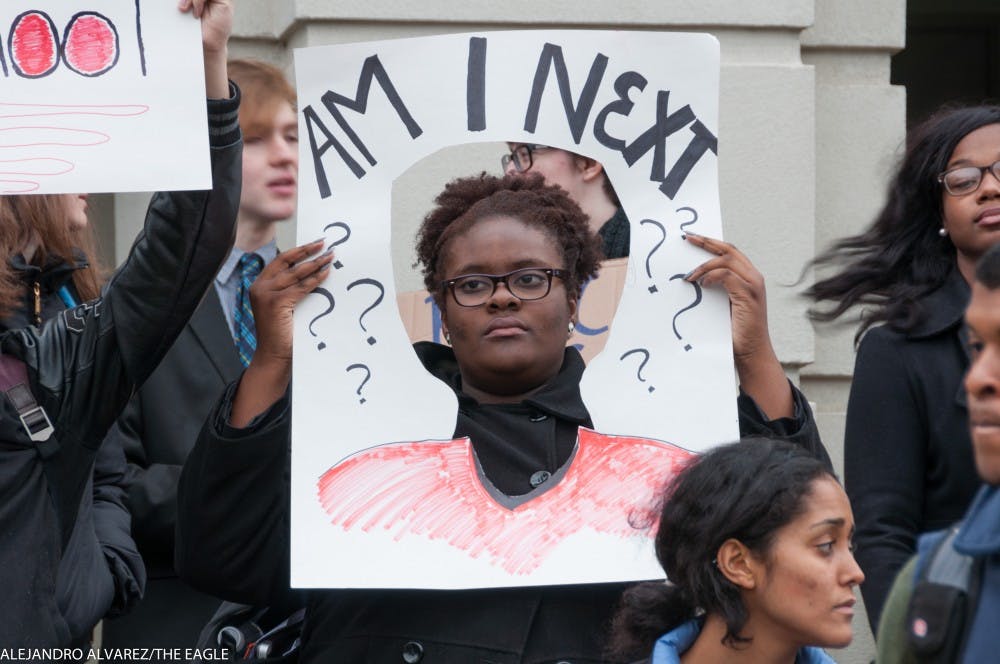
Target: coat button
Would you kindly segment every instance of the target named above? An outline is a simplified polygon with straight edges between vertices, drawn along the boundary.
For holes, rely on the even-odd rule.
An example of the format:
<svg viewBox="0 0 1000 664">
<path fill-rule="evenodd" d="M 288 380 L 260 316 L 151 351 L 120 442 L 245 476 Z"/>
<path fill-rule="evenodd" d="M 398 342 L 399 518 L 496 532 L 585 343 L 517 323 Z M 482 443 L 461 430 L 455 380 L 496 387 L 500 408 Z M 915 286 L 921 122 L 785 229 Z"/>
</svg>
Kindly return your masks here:
<svg viewBox="0 0 1000 664">
<path fill-rule="evenodd" d="M 532 474 L 529 481 L 532 487 L 537 487 L 545 482 L 550 479 L 551 473 L 547 471 L 543 470 L 542 471 L 538 471 Z"/>
<path fill-rule="evenodd" d="M 414 641 L 410 641 L 403 646 L 402 655 L 402 660 L 408 664 L 415 664 L 421 661 L 424 653 L 424 649 L 421 643 Z"/>
</svg>

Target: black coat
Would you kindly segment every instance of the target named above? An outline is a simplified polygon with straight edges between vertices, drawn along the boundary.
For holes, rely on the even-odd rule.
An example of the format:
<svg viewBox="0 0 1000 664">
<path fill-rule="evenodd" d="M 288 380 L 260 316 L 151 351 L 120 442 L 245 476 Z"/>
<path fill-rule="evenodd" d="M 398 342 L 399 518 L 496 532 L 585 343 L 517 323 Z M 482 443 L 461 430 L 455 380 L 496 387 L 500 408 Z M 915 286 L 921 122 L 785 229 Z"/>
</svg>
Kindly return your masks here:
<svg viewBox="0 0 1000 664">
<path fill-rule="evenodd" d="M 147 213 L 145 227 L 122 267 L 113 275 L 100 298 L 46 321 L 41 328 L 24 328 L 0 333 L 0 351 L 25 362 L 30 390 L 51 419 L 56 432 L 42 444 L 30 441 L 11 402 L 0 398 L 0 579 L 4 614 L 0 624 L 0 643 L 6 648 L 67 646 L 71 633 L 56 603 L 56 586 L 65 544 L 73 531 L 100 443 L 138 384 L 150 374 L 194 310 L 231 246 L 239 198 L 241 144 L 236 119 L 237 100 L 211 102 L 213 191 L 209 192 L 184 192 L 155 195 Z"/>
<path fill-rule="evenodd" d="M 177 562 L 180 573 L 194 585 L 233 601 L 262 605 L 289 602 L 291 594 L 302 593 L 307 603 L 302 662 L 350 662 L 359 664 L 392 661 L 529 663 L 602 661 L 602 637 L 625 583 L 451 591 L 405 590 L 335 590 L 295 591 L 289 590 L 289 496 L 288 473 L 290 407 L 286 396 L 244 430 L 227 427 L 233 386 L 211 416 L 184 469 L 180 483 Z M 577 388 L 584 365 L 575 349 L 568 349 L 560 375 L 524 402 L 511 408 L 487 408 L 460 393 L 456 437 L 470 435 L 485 472 L 494 485 L 513 486 L 527 481 L 529 471 L 565 463 L 579 425 L 590 423 Z M 796 390 L 796 419 L 765 422 L 750 398 L 739 398 L 741 430 L 751 434 L 770 430 L 803 446 L 827 460 L 807 403 Z M 428 370 L 455 387 L 455 360 L 449 348 L 424 342 L 414 346 Z M 503 447 L 511 444 L 495 431 L 524 432 L 531 427 L 540 432 L 530 443 L 517 445 L 518 459 L 503 466 Z"/>
<path fill-rule="evenodd" d="M 92 476 L 83 491 L 77 516 L 59 567 L 57 591 L 57 603 L 74 641 L 88 641 L 92 628 L 106 615 L 117 615 L 130 609 L 140 597 L 145 583 L 145 570 L 131 534 L 131 517 L 124 504 L 127 487 L 125 479 L 125 457 L 120 445 L 105 443 L 97 451 Z M 20 306 L 0 321 L 0 330 L 20 329 L 34 324 L 36 304 L 35 286 L 38 286 L 38 315 L 42 321 L 55 317 L 65 310 L 69 304 L 60 297 L 59 290 L 64 287 L 74 303 L 81 301 L 72 281 L 74 271 L 88 267 L 84 256 L 79 256 L 71 263 L 53 259 L 43 267 L 28 265 L 19 253 L 9 261 L 24 282 L 24 295 Z"/>
<path fill-rule="evenodd" d="M 218 607 L 219 599 L 195 591 L 177 577 L 173 563 L 177 484 L 183 464 L 209 412 L 228 384 L 241 373 L 242 369 L 214 284 L 161 363 L 132 399 L 107 436 L 106 443 L 123 448 L 128 464 L 129 493 L 128 506 L 132 514 L 132 532 L 147 567 L 149 578 L 146 595 L 142 602 L 126 616 L 105 622 L 102 642 L 109 647 L 193 647 L 201 629 Z"/>
<path fill-rule="evenodd" d="M 969 363 L 962 322 L 970 288 L 955 269 L 943 286 L 920 302 L 929 316 L 911 332 L 902 333 L 887 325 L 870 329 L 860 342 L 847 411 L 845 439 L 845 485 L 856 519 L 855 556 L 867 578 L 861 587 L 870 623 L 874 631 L 895 575 L 914 552 L 919 534 L 943 528 L 961 518 L 980 484 L 973 460 L 963 379 Z"/>
</svg>

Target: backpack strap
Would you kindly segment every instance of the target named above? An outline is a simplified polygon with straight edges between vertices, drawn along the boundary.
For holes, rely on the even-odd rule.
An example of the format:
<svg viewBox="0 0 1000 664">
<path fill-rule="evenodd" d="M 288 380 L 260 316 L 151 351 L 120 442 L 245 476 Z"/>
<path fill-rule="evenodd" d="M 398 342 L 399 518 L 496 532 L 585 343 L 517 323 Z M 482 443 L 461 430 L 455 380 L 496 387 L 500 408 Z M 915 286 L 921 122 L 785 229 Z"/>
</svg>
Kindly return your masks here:
<svg viewBox="0 0 1000 664">
<path fill-rule="evenodd" d="M 45 410 L 37 403 L 31 390 L 24 362 L 7 354 L 0 354 L 0 388 L 17 412 L 23 427 L 30 439 L 35 442 L 43 442 L 48 440 L 55 430 Z"/>
<path fill-rule="evenodd" d="M 984 559 L 961 553 L 955 550 L 953 545 L 961 524 L 950 529 L 935 545 L 917 576 L 907 615 L 907 642 L 919 662 L 959 662 L 978 600 L 984 564 Z"/>
</svg>

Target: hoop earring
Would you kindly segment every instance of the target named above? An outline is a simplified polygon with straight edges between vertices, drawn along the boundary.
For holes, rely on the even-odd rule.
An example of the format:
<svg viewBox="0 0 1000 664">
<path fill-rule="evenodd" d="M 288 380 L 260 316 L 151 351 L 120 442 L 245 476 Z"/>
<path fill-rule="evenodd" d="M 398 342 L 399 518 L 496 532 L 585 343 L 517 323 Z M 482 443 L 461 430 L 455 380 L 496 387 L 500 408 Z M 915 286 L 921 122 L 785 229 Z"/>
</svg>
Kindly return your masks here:
<svg viewBox="0 0 1000 664">
<path fill-rule="evenodd" d="M 938 235 L 943 238 L 948 236 L 948 232 L 946 228 L 942 226 L 938 231 Z"/>
</svg>

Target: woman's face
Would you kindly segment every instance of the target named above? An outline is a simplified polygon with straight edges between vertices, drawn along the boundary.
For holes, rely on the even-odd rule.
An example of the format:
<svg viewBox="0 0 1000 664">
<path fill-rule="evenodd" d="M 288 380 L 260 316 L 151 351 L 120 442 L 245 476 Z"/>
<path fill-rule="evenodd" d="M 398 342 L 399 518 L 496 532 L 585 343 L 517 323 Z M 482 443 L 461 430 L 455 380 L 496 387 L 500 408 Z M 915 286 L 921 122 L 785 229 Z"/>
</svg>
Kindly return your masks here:
<svg viewBox="0 0 1000 664">
<path fill-rule="evenodd" d="M 568 324 L 576 314 L 576 297 L 568 297 L 565 285 L 560 277 L 552 277 L 550 293 L 540 299 L 523 301 L 514 296 L 502 282 L 485 303 L 471 307 L 458 305 L 450 291 L 443 295 L 442 322 L 450 337 L 462 375 L 463 389 L 482 401 L 515 401 L 543 384 L 557 374 L 561 366 L 568 337 Z M 533 267 L 564 269 L 562 254 L 553 237 L 513 217 L 501 216 L 477 221 L 465 231 L 451 239 L 443 250 L 442 273 L 446 280 L 469 274 L 504 274 L 520 268 Z"/>
<path fill-rule="evenodd" d="M 87 194 L 62 194 L 61 196 L 65 209 L 66 215 L 70 230 L 77 231 L 85 229 L 88 223 L 87 212 Z"/>
<path fill-rule="evenodd" d="M 958 196 L 951 195 L 942 189 L 943 224 L 958 253 L 959 260 L 968 262 L 971 266 L 990 247 L 1000 241 L 1000 182 L 988 170 L 983 176 L 979 187 L 973 192 Z M 949 160 L 946 170 L 964 166 L 987 167 L 1000 159 L 1000 124 L 990 124 L 969 133 L 958 143 Z"/>
<path fill-rule="evenodd" d="M 743 592 L 750 617 L 744 634 L 753 638 L 755 642 L 766 641 L 795 646 L 845 647 L 851 642 L 855 600 L 853 589 L 863 581 L 864 575 L 853 557 L 851 541 L 854 529 L 852 511 L 844 490 L 833 478 L 823 477 L 813 481 L 810 494 L 805 496 L 805 512 L 777 532 L 771 548 L 763 560 L 754 560 L 756 586 Z"/>
</svg>

